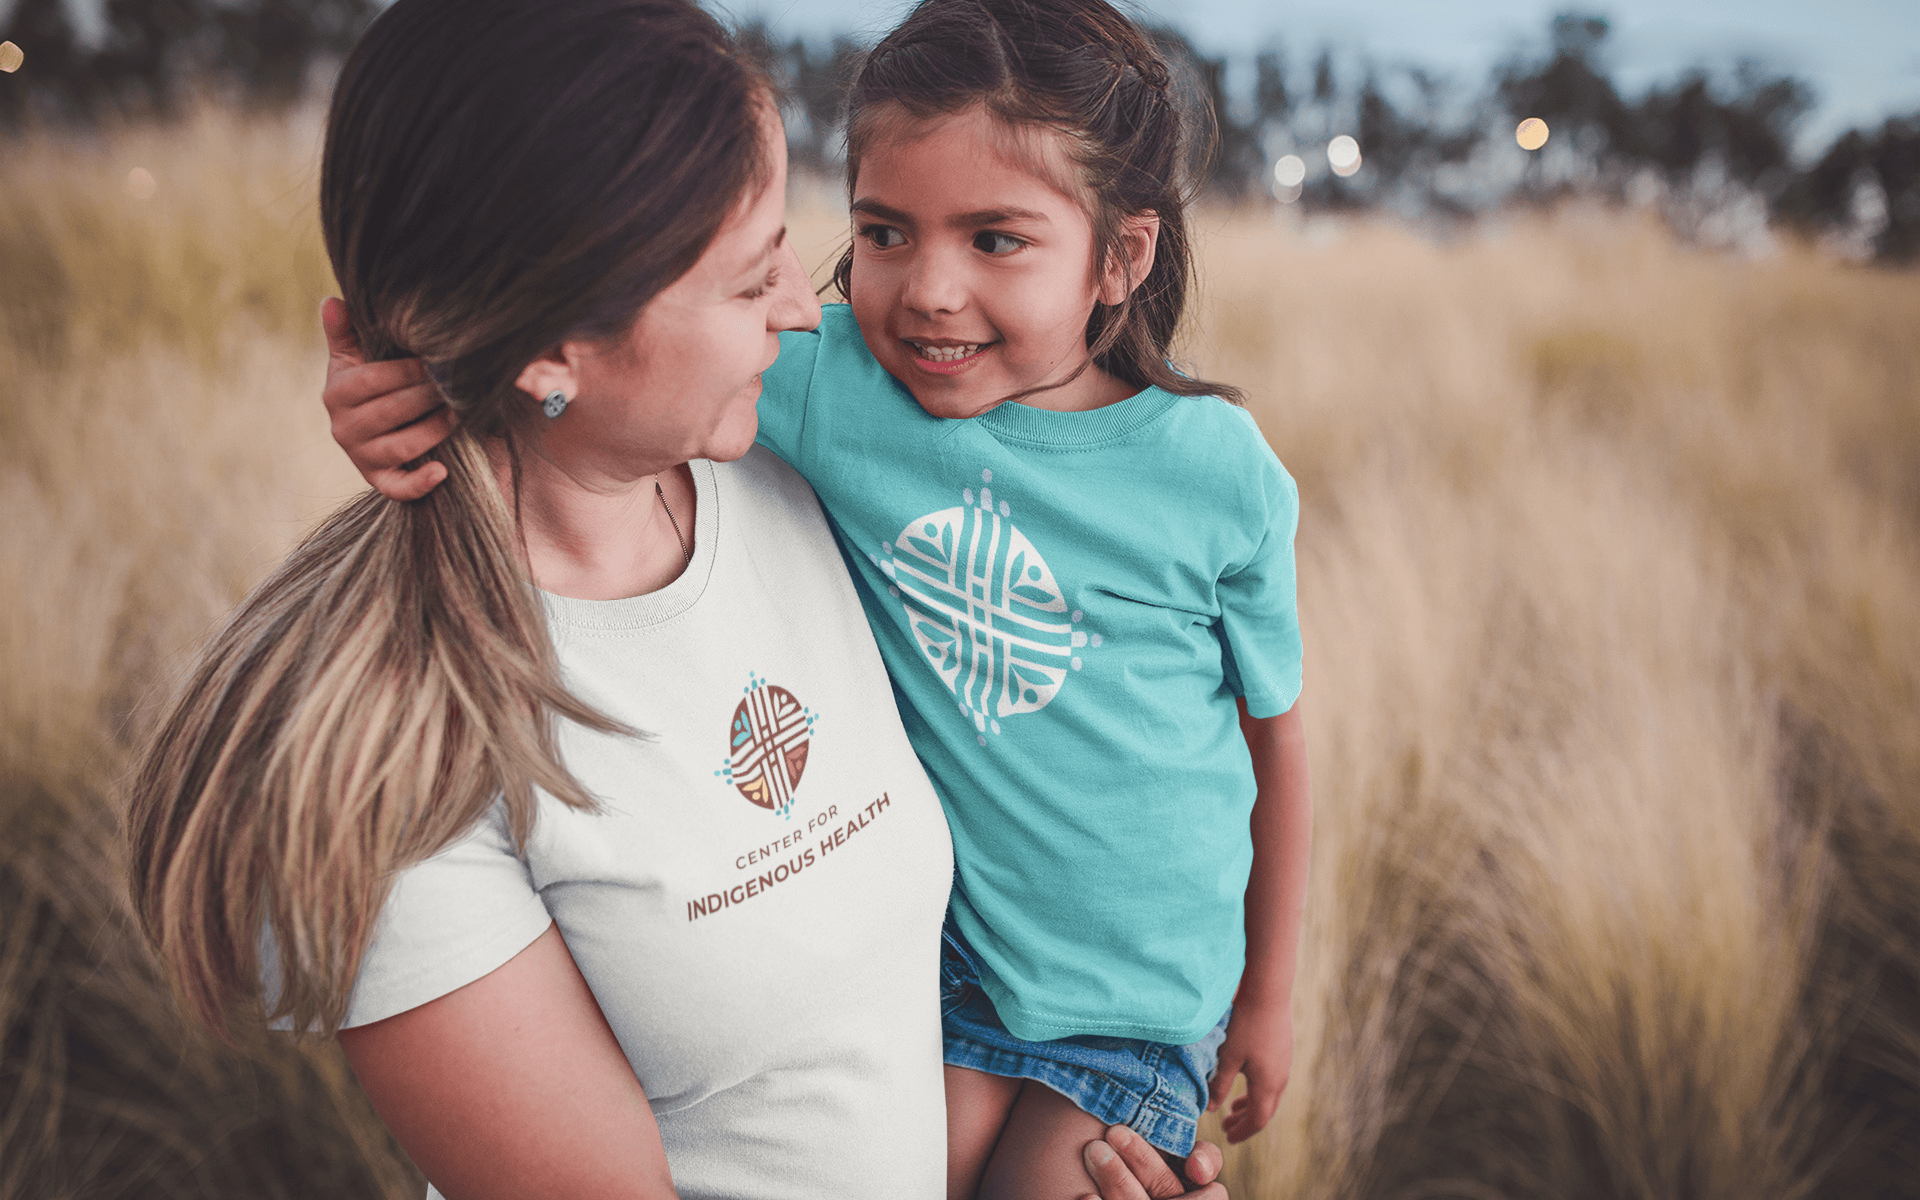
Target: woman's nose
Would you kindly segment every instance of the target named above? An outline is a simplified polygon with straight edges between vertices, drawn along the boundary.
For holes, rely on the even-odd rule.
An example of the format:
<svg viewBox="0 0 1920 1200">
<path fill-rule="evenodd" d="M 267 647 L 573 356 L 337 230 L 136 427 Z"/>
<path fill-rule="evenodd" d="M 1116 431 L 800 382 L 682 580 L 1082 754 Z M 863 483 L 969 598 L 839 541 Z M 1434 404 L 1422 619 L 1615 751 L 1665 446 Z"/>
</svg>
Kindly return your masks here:
<svg viewBox="0 0 1920 1200">
<path fill-rule="evenodd" d="M 769 329 L 773 331 L 810 330 L 817 326 L 821 317 L 821 304 L 789 238 L 778 252 L 784 259 L 779 263 L 775 301 L 769 308 Z"/>
</svg>

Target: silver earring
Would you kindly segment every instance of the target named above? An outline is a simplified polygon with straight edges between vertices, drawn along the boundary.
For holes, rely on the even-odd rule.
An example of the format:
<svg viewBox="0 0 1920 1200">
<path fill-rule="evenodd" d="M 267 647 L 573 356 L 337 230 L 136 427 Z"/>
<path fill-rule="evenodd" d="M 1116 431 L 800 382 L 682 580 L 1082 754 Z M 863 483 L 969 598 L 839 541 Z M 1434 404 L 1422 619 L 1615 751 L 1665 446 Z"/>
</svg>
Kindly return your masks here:
<svg viewBox="0 0 1920 1200">
<path fill-rule="evenodd" d="M 542 410 L 545 416 L 550 419 L 559 417 L 565 410 L 569 403 L 569 399 L 563 391 L 556 389 L 547 395 L 542 403 Z"/>
</svg>

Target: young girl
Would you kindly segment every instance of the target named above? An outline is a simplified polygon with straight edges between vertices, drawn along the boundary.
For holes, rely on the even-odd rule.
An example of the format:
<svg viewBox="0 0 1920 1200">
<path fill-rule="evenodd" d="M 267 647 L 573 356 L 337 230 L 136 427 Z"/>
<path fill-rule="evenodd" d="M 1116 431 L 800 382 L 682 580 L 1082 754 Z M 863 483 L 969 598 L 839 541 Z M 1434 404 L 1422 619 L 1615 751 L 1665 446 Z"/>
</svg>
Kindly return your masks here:
<svg viewBox="0 0 1920 1200">
<path fill-rule="evenodd" d="M 848 100 L 848 182 L 855 236 L 835 275 L 851 306 L 829 306 L 816 332 L 783 335 L 779 361 L 763 375 L 759 440 L 800 471 L 819 493 L 882 652 L 909 736 L 948 812 L 956 863 L 943 962 L 950 1196 L 1076 1196 L 1089 1190 L 1072 1151 L 1109 1123 L 1127 1124 L 1171 1157 L 1189 1153 L 1200 1109 L 1220 1104 L 1240 1074 L 1249 1085 L 1223 1122 L 1235 1142 L 1267 1124 L 1288 1078 L 1292 1051 L 1290 1000 L 1307 867 L 1310 809 L 1299 707 L 1300 643 L 1294 605 L 1295 487 L 1230 389 L 1179 374 L 1166 361 L 1192 272 L 1181 179 L 1185 147 L 1167 66 L 1137 29 L 1102 0 L 925 0 L 867 59 Z M 440 424 L 367 438 L 367 394 L 344 377 L 328 391 L 338 436 L 375 484 L 409 497 L 434 482 L 392 473 Z M 593 405 L 561 370 L 553 385 L 573 405 Z"/>
</svg>

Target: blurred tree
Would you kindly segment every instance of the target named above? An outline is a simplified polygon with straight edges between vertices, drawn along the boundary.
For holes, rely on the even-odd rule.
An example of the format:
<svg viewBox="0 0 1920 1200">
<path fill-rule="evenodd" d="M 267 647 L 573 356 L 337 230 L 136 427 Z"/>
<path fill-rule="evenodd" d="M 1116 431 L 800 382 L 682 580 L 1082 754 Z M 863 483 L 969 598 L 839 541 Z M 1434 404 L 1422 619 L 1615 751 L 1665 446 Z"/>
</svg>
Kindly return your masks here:
<svg viewBox="0 0 1920 1200">
<path fill-rule="evenodd" d="M 866 49 L 851 37 L 838 36 L 825 48 L 817 49 L 798 37 L 783 44 L 776 41 L 767 25 L 757 18 L 738 28 L 736 35 L 744 49 L 764 67 L 781 93 L 791 160 L 795 167 L 825 175 L 838 175 L 843 157 L 844 98 Z"/>
<path fill-rule="evenodd" d="M 245 94 L 270 103 L 286 103 L 298 98 L 307 88 L 309 73 L 316 62 L 343 57 L 368 21 L 381 8 L 381 0 L 222 0 L 216 14 L 220 30 L 220 61 Z"/>
<path fill-rule="evenodd" d="M 1736 94 L 1724 100 L 1716 96 L 1706 72 L 1697 68 L 1669 87 L 1656 87 L 1627 112 L 1626 136 L 1614 153 L 1652 163 L 1678 183 L 1709 161 L 1717 163 L 1727 180 L 1770 196 L 1780 193 L 1791 177 L 1791 126 L 1811 107 L 1811 92 L 1797 80 L 1766 75 L 1751 63 L 1743 63 L 1736 74 Z"/>
<path fill-rule="evenodd" d="M 77 40 L 64 0 L 18 0 L 5 26 L 0 28 L 0 40 L 11 40 L 23 49 L 27 60 L 19 72 L 0 79 L 0 125 L 17 124 L 29 114 L 46 118 L 68 118 L 91 111 L 98 101 L 101 84 Z"/>
<path fill-rule="evenodd" d="M 1293 101 L 1288 89 L 1284 60 L 1279 50 L 1267 50 L 1257 56 L 1255 61 L 1254 120 L 1257 128 L 1271 123 L 1284 123 L 1292 113 Z"/>
<path fill-rule="evenodd" d="M 1775 215 L 1789 224 L 1811 232 L 1856 233 L 1868 240 L 1875 255 L 1892 262 L 1920 260 L 1920 111 L 1903 118 L 1890 118 L 1872 135 L 1855 129 L 1840 136 L 1812 166 L 1792 180 L 1782 191 L 1774 206 Z"/>
<path fill-rule="evenodd" d="M 1377 78 L 1370 73 L 1362 86 L 1357 105 L 1356 137 L 1362 149 L 1365 163 L 1377 180 L 1387 185 L 1397 182 L 1427 146 L 1429 129 L 1419 121 L 1404 119 L 1381 89 Z"/>
<path fill-rule="evenodd" d="M 1330 105 L 1338 95 L 1338 88 L 1330 49 L 1323 47 L 1315 62 L 1313 73 L 1313 97 L 1316 104 L 1323 106 Z"/>
<path fill-rule="evenodd" d="M 1545 64 L 1530 69 L 1524 61 L 1512 60 L 1495 70 L 1495 92 L 1500 103 L 1511 116 L 1543 118 L 1556 135 L 1564 135 L 1597 156 L 1632 142 L 1633 136 L 1628 111 L 1610 80 L 1601 71 L 1599 57 L 1610 27 L 1603 17 L 1564 13 L 1553 18 L 1551 26 L 1552 51 Z"/>
<path fill-rule="evenodd" d="M 284 105 L 305 94 L 311 70 L 320 63 L 340 57 L 379 8 L 382 0 L 105 0 L 103 36 L 97 46 L 86 46 L 75 36 L 66 0 L 19 0 L 0 35 L 21 45 L 30 65 L 0 85 L 0 124 L 15 125 L 28 118 L 83 121 L 110 114 L 170 116 L 192 95 L 227 93 L 248 104 Z"/>
<path fill-rule="evenodd" d="M 1250 125 L 1234 121 L 1225 93 L 1226 58 L 1209 56 L 1198 50 L 1183 34 L 1169 27 L 1154 27 L 1147 30 L 1157 49 L 1173 66 L 1178 96 L 1188 111 L 1191 136 L 1189 169 L 1204 191 L 1225 198 L 1240 198 L 1255 190 L 1264 170 L 1264 155 L 1258 140 L 1259 117 Z"/>
<path fill-rule="evenodd" d="M 92 56 L 92 69 L 123 110 L 168 116 L 175 110 L 181 89 L 201 74 L 194 69 L 217 59 L 217 11 L 210 0 L 108 0 L 104 9 L 107 29 L 104 43 Z"/>
</svg>

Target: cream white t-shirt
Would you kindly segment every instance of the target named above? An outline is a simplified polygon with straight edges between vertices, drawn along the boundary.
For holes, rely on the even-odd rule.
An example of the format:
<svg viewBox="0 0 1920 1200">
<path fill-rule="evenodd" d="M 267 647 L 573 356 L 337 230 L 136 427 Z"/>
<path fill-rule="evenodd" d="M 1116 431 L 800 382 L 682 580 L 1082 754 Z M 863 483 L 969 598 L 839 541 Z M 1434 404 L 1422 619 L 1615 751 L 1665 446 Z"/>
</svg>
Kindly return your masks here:
<svg viewBox="0 0 1920 1200">
<path fill-rule="evenodd" d="M 356 985 L 346 1025 L 374 1022 L 439 997 L 496 969 L 556 922 L 652 1104 L 679 1196 L 733 1200 L 944 1196 L 945 1137 L 937 983 L 940 928 L 952 874 L 949 834 L 938 803 L 902 731 L 891 688 L 838 551 L 808 486 L 771 454 L 758 448 L 737 464 L 692 463 L 698 496 L 694 561 L 677 581 L 653 594 L 608 603 L 544 597 L 565 680 L 581 699 L 652 737 L 643 741 L 563 728 L 563 759 L 606 810 L 584 815 L 544 797 L 525 853 L 516 853 L 497 819 L 398 877 Z"/>
</svg>

